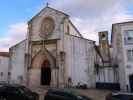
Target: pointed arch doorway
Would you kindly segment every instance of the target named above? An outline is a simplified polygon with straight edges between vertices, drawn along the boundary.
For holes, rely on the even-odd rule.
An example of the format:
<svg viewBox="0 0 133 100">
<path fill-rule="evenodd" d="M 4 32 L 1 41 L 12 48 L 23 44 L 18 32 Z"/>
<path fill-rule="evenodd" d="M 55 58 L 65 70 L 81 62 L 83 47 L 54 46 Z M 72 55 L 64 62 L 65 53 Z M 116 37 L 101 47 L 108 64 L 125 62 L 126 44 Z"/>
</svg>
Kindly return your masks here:
<svg viewBox="0 0 133 100">
<path fill-rule="evenodd" d="M 51 69 L 50 65 L 51 67 L 49 60 L 47 60 L 47 59 L 43 61 L 41 68 L 41 85 L 50 85 L 51 81 Z"/>
</svg>

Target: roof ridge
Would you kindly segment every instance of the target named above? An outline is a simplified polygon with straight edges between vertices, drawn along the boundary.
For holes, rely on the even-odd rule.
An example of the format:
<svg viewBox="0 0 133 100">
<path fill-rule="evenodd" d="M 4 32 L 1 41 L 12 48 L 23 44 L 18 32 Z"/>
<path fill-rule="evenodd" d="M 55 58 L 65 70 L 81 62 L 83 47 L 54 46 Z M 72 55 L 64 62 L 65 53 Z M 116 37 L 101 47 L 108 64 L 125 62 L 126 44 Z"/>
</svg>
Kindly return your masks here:
<svg viewBox="0 0 133 100">
<path fill-rule="evenodd" d="M 47 6 L 43 8 L 38 12 L 38 13 L 31 18 L 28 22 L 29 23 L 35 18 L 44 10 L 47 8 L 51 9 L 58 12 L 63 14 L 69 17 L 69 15 L 65 13 L 64 12 L 53 8 L 48 6 Z"/>
</svg>

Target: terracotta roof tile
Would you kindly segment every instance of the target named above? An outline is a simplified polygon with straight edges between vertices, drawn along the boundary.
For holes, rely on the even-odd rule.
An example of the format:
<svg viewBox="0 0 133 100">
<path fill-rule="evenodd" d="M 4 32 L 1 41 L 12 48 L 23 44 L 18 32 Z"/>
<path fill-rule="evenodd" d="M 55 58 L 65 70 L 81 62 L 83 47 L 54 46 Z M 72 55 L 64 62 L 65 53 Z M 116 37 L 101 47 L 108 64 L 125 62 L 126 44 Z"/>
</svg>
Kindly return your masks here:
<svg viewBox="0 0 133 100">
<path fill-rule="evenodd" d="M 10 57 L 10 56 L 9 52 L 0 52 L 0 56 L 6 57 Z"/>
</svg>

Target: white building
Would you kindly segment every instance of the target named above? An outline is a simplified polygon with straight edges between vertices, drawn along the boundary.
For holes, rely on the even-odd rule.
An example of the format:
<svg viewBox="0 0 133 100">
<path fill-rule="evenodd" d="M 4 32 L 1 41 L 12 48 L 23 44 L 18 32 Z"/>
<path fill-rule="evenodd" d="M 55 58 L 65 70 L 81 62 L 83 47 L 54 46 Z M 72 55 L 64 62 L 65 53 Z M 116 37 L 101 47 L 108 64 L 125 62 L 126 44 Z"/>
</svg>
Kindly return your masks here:
<svg viewBox="0 0 133 100">
<path fill-rule="evenodd" d="M 70 84 L 69 83 L 73 86 L 75 86 L 79 84 L 79 83 L 84 84 L 85 84 L 89 87 L 95 87 L 94 61 L 95 59 L 94 54 L 95 56 L 95 50 L 94 48 L 95 42 L 91 40 L 88 40 L 82 37 L 82 36 L 70 20 L 68 15 L 62 12 L 49 7 L 47 7 L 43 9 L 35 16 L 28 22 L 28 31 L 27 36 L 25 40 L 10 48 L 11 57 L 10 58 L 10 71 L 11 73 L 10 82 L 12 82 L 24 84 L 28 84 L 35 87 L 42 86 L 50 86 L 57 87 L 55 86 L 64 87 Z"/>
<path fill-rule="evenodd" d="M 104 32 L 100 32 L 98 33 L 99 37 L 99 45 L 97 47 L 97 56 L 96 58 L 100 61 L 97 61 L 96 65 L 97 63 L 96 71 L 97 69 L 96 78 L 96 83 L 98 84 L 107 85 L 107 89 L 108 87 L 111 88 L 111 86 L 113 90 L 113 85 L 117 84 L 119 83 L 118 78 L 119 77 L 118 72 L 118 68 L 114 67 L 112 64 L 112 51 L 113 51 L 112 47 L 109 43 L 108 35 L 108 31 L 102 31 Z M 101 88 L 103 88 L 102 86 Z"/>
<path fill-rule="evenodd" d="M 119 70 L 119 82 L 122 90 L 127 91 L 131 90 L 132 92 L 133 90 L 133 22 L 124 22 L 126 23 L 121 23 L 113 24 L 112 29 L 112 39 L 113 55 L 113 64 L 117 66 L 118 66 Z"/>
<path fill-rule="evenodd" d="M 0 52 L 0 82 L 8 82 L 9 75 L 8 77 L 9 74 L 8 72 L 9 68 L 8 70 L 9 62 L 9 53 L 7 52 Z"/>
</svg>

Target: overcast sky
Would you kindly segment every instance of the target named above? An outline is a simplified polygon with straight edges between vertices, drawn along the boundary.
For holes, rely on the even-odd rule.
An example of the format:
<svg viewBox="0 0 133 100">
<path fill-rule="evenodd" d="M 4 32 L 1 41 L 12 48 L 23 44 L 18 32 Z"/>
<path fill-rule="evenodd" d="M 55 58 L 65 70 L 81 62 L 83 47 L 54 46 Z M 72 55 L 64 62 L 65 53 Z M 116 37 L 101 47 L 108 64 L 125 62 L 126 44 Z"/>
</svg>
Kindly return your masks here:
<svg viewBox="0 0 133 100">
<path fill-rule="evenodd" d="M 98 39 L 97 32 L 102 31 L 108 30 L 110 33 L 112 23 L 115 23 L 120 22 L 133 20 L 133 0 L 20 0 L 2 0 L 0 4 L 0 31 L 0 51 L 8 51 L 8 48 L 13 45 L 22 40 L 25 39 L 26 34 L 27 30 L 27 21 L 31 19 L 34 15 L 44 7 L 45 7 L 47 2 L 49 2 L 50 6 L 62 11 L 63 11 L 69 15 L 70 15 L 70 18 L 74 24 L 85 38 L 88 38 L 93 40 L 98 41 Z"/>
</svg>

